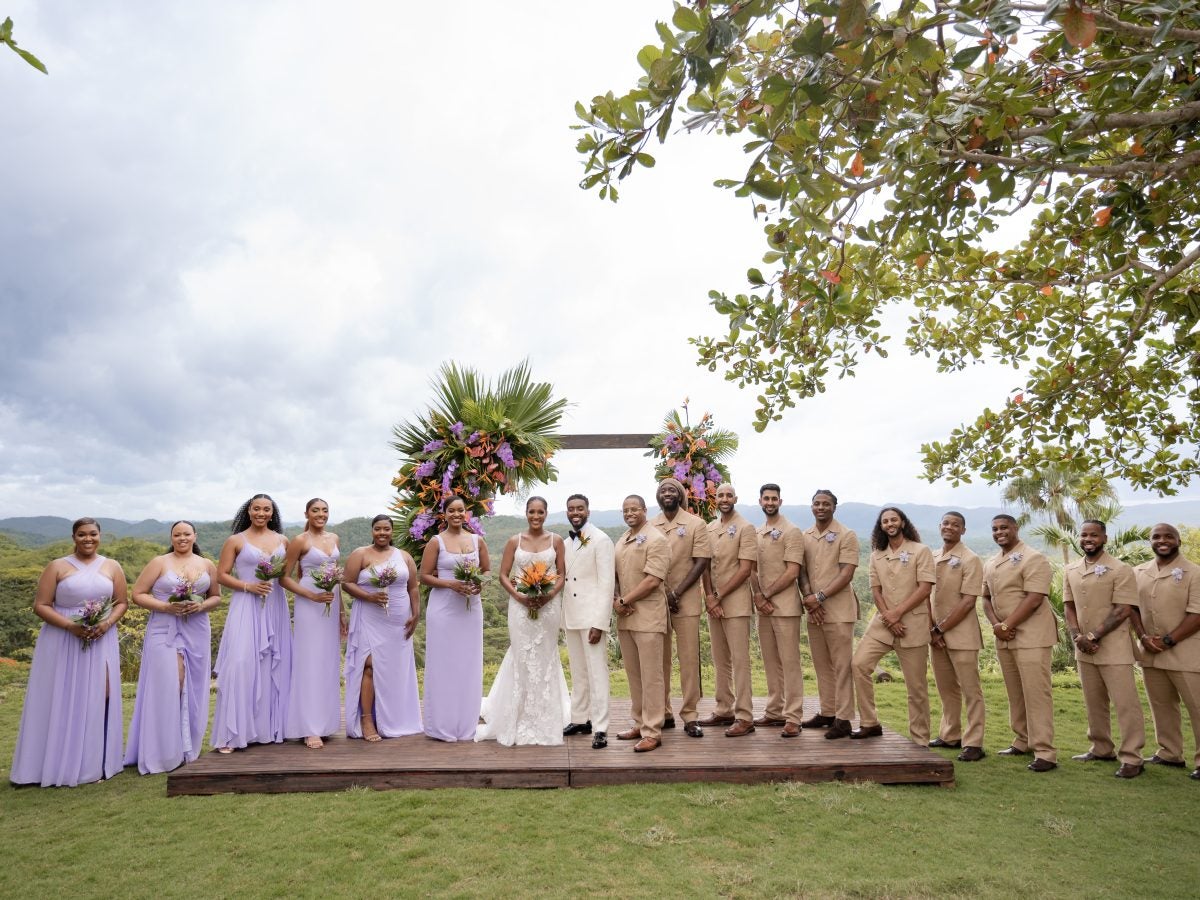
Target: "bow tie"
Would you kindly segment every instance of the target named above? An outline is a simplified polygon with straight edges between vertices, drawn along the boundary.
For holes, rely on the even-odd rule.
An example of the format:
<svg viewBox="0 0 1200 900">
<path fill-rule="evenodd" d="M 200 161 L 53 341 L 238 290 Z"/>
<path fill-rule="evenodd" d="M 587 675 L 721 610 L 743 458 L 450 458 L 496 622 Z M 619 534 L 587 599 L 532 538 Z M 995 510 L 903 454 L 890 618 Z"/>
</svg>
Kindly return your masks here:
<svg viewBox="0 0 1200 900">
<path fill-rule="evenodd" d="M 569 538 L 574 539 L 578 539 L 582 537 L 582 530 L 579 531 L 569 530 Z"/>
</svg>

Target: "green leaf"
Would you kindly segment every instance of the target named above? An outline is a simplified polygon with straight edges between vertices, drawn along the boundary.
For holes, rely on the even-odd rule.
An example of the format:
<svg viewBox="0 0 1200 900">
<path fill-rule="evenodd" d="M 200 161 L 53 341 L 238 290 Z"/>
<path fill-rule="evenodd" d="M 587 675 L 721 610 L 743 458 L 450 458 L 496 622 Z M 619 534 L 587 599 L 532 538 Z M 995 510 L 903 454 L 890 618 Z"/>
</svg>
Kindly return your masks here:
<svg viewBox="0 0 1200 900">
<path fill-rule="evenodd" d="M 864 34 L 868 13 L 866 3 L 862 0 L 840 0 L 835 23 L 835 30 L 843 39 L 852 40 L 860 37 Z"/>
<path fill-rule="evenodd" d="M 951 68 L 958 70 L 964 70 L 971 66 L 986 49 L 984 46 L 977 45 L 968 47 L 955 53 L 951 61 Z"/>
<path fill-rule="evenodd" d="M 751 284 L 760 286 L 766 283 L 760 270 L 756 268 L 750 268 L 747 273 L 747 279 Z"/>
<path fill-rule="evenodd" d="M 658 46 L 652 45 L 646 45 L 637 53 L 637 60 L 640 66 L 648 73 L 650 73 L 652 64 L 663 56 L 663 52 Z"/>
<path fill-rule="evenodd" d="M 681 5 L 677 7 L 672 18 L 672 22 L 680 31 L 689 32 L 699 32 L 703 30 L 703 23 L 699 16 L 689 7 Z"/>
<path fill-rule="evenodd" d="M 8 16 L 0 26 L 0 41 L 10 42 L 13 28 L 13 20 Z"/>
</svg>

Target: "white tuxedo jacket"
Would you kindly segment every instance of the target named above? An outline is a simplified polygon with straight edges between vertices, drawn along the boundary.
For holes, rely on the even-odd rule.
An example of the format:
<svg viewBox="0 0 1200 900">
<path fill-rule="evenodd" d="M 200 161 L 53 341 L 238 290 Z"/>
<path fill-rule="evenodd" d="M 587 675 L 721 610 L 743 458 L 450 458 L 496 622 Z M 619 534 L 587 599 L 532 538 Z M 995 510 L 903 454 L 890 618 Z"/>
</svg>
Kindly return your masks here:
<svg viewBox="0 0 1200 900">
<path fill-rule="evenodd" d="M 588 522 L 582 532 L 587 541 L 586 547 L 580 541 L 569 537 L 565 539 L 566 563 L 566 586 L 562 592 L 563 628 L 571 630 L 586 630 L 592 628 L 610 631 L 615 575 L 613 542 L 605 533 Z"/>
</svg>

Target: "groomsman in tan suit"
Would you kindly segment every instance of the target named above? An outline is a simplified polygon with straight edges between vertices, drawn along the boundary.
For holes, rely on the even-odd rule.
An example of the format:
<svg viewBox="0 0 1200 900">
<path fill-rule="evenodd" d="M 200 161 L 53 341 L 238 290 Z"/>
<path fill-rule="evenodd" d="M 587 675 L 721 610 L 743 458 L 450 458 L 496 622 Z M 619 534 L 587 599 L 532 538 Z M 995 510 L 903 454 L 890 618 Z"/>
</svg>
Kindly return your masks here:
<svg viewBox="0 0 1200 900">
<path fill-rule="evenodd" d="M 780 514 L 781 494 L 778 484 L 768 483 L 760 488 L 759 504 L 765 515 L 765 523 L 758 528 L 758 567 L 753 577 L 758 615 L 758 630 L 768 689 L 766 709 L 755 725 L 782 726 L 781 738 L 791 738 L 800 736 L 803 704 L 803 673 L 800 649 L 800 632 L 803 608 L 797 582 L 803 562 L 803 537 L 799 529 Z"/>
<path fill-rule="evenodd" d="M 803 600 L 808 616 L 808 631 L 820 702 L 819 712 L 801 724 L 806 728 L 829 728 L 824 737 L 830 739 L 849 738 L 855 705 L 851 666 L 855 623 L 858 618 L 858 601 L 850 585 L 859 560 L 859 544 L 857 534 L 834 519 L 838 499 L 830 490 L 820 489 L 813 495 L 811 507 L 815 524 L 804 532 L 804 558 L 801 580 Z"/>
<path fill-rule="evenodd" d="M 1021 756 L 1033 751 L 1035 758 L 1027 767 L 1030 771 L 1045 772 L 1057 768 L 1054 732 L 1051 675 L 1052 648 L 1058 642 L 1057 621 L 1048 601 L 1052 568 L 1044 556 L 1021 541 L 1016 521 L 1011 515 L 1001 514 L 992 519 L 992 536 L 1000 551 L 984 567 L 984 612 L 992 626 L 1009 703 L 1010 724 L 1014 734 L 1012 745 L 999 753 L 1006 756 Z"/>
<path fill-rule="evenodd" d="M 1075 651 L 1088 721 L 1089 751 L 1073 757 L 1074 761 L 1119 760 L 1121 764 L 1114 774 L 1120 778 L 1135 778 L 1143 773 L 1142 749 L 1145 743 L 1145 722 L 1133 674 L 1134 657 L 1128 621 L 1139 601 L 1136 581 L 1132 568 L 1104 551 L 1107 536 L 1105 523 L 1090 519 L 1081 525 L 1080 544 L 1085 556 L 1066 567 L 1064 574 L 1064 616 Z M 1111 707 L 1115 707 L 1121 735 L 1119 752 L 1113 745 L 1111 727 Z"/>
<path fill-rule="evenodd" d="M 662 512 L 650 523 L 666 538 L 670 548 L 670 568 L 664 584 L 670 612 L 670 628 L 664 636 L 664 679 L 666 715 L 664 729 L 675 727 L 670 698 L 671 676 L 671 631 L 674 632 L 679 664 L 682 704 L 680 710 L 684 731 L 690 737 L 703 737 L 703 730 L 697 722 L 697 707 L 701 691 L 700 668 L 700 615 L 704 605 L 701 578 L 708 569 L 712 553 L 705 521 L 682 507 L 686 495 L 682 483 L 672 477 L 660 481 L 655 498 Z"/>
<path fill-rule="evenodd" d="M 588 521 L 590 511 L 588 498 L 581 494 L 573 494 L 567 500 L 566 509 L 571 528 L 565 543 L 566 561 L 566 585 L 563 592 L 562 615 L 572 681 L 571 704 L 571 722 L 564 729 L 564 736 L 593 733 L 592 748 L 606 748 L 609 713 L 608 633 L 611 624 L 614 589 L 614 546 L 609 536 Z"/>
<path fill-rule="evenodd" d="M 930 747 L 963 748 L 956 758 L 967 763 L 985 758 L 983 747 L 986 711 L 979 670 L 979 653 L 983 645 L 977 610 L 978 597 L 983 593 L 983 562 L 978 556 L 960 541 L 965 531 L 965 518 L 960 512 L 950 511 L 943 515 L 940 525 L 943 546 L 934 556 L 936 582 L 931 598 L 934 624 L 931 628 L 931 663 L 942 708 L 939 736 L 930 742 Z M 964 701 L 966 709 L 966 730 L 961 729 L 961 717 Z"/>
<path fill-rule="evenodd" d="M 1180 533 L 1170 524 L 1160 523 L 1153 527 L 1149 541 L 1156 558 L 1134 568 L 1139 590 L 1140 609 L 1135 608 L 1131 620 L 1140 644 L 1139 659 L 1143 668 L 1144 682 L 1152 713 L 1158 750 L 1147 762 L 1170 767 L 1184 767 L 1180 702 L 1188 709 L 1195 747 L 1191 779 L 1200 780 L 1200 635 L 1200 568 L 1180 554 Z"/>
<path fill-rule="evenodd" d="M 623 501 L 622 514 L 628 529 L 617 542 L 615 553 L 616 595 L 612 603 L 618 619 L 618 635 L 630 690 L 633 728 L 618 734 L 619 740 L 636 740 L 635 752 L 653 751 L 661 745 L 661 730 L 665 712 L 662 676 L 663 639 L 668 630 L 668 605 L 663 583 L 670 566 L 670 550 L 665 537 L 648 524 L 645 501 L 639 495 L 630 495 Z"/>
<path fill-rule="evenodd" d="M 711 716 L 701 721 L 701 725 L 730 725 L 725 731 L 727 737 L 743 736 L 754 731 L 750 649 L 751 612 L 753 603 L 750 579 L 757 557 L 757 537 L 754 527 L 736 511 L 737 496 L 732 485 L 723 484 L 717 488 L 716 498 L 720 516 L 707 526 L 713 554 L 712 564 L 704 579 L 713 660 L 716 671 L 715 710 Z"/>
</svg>

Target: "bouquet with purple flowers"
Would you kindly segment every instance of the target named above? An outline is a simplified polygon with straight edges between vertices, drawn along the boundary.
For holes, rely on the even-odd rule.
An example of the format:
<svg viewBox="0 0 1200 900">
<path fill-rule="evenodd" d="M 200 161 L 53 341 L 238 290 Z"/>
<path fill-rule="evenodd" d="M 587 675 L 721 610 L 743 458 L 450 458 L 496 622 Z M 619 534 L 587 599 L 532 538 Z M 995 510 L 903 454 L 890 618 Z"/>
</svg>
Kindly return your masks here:
<svg viewBox="0 0 1200 900">
<path fill-rule="evenodd" d="M 398 581 L 398 573 L 396 567 L 389 563 L 382 566 L 373 566 L 369 568 L 368 580 L 374 587 L 385 590 Z M 390 614 L 390 608 L 388 603 L 384 604 L 385 613 Z"/>
<path fill-rule="evenodd" d="M 175 574 L 176 582 L 169 595 L 168 602 L 173 603 L 179 603 L 194 602 L 199 603 L 203 601 L 203 596 L 198 593 L 196 589 L 197 578 L 179 574 Z"/>
<path fill-rule="evenodd" d="M 344 568 L 338 565 L 336 560 L 330 559 L 318 566 L 311 569 L 309 573 L 315 586 L 323 592 L 330 592 L 341 583 L 344 573 Z M 324 616 L 329 617 L 332 602 L 325 605 Z"/>
<path fill-rule="evenodd" d="M 460 557 L 454 568 L 453 575 L 456 580 L 477 586 L 481 589 L 485 582 L 486 577 L 477 562 L 474 554 L 467 554 Z M 471 609 L 471 594 L 465 597 L 467 610 Z"/>
<path fill-rule="evenodd" d="M 267 582 L 280 578 L 284 574 L 285 558 L 281 553 L 270 556 L 260 553 L 260 559 L 255 568 L 254 573 L 256 580 Z M 260 596 L 260 602 L 265 605 L 266 596 Z"/>
<path fill-rule="evenodd" d="M 114 605 L 111 596 L 88 600 L 76 615 L 71 617 L 72 621 L 89 629 L 95 628 L 105 621 L 112 610 Z M 83 645 L 82 649 L 85 653 L 96 638 L 86 637 L 82 639 Z"/>
</svg>

